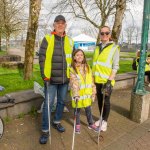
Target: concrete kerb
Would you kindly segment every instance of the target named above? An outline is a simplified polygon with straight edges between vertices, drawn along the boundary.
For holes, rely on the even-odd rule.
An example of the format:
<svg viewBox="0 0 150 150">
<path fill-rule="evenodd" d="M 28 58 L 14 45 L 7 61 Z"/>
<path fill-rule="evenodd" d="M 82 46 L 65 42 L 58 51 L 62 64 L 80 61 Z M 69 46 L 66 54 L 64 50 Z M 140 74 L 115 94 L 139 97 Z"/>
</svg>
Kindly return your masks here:
<svg viewBox="0 0 150 150">
<path fill-rule="evenodd" d="M 2 118 L 6 117 L 8 116 L 13 118 L 20 114 L 20 113 L 24 113 L 25 114 L 29 112 L 30 110 L 31 112 L 31 108 L 34 107 L 37 109 L 39 109 L 43 100 L 42 96 L 38 94 L 35 94 L 33 90 L 26 90 L 28 91 L 23 91 L 14 93 L 10 93 L 11 97 L 13 97 L 15 99 L 15 103 L 13 104 L 1 104 L 0 107 L 0 114 Z M 2 98 L 1 96 L 0 100 L 0 102 Z"/>
<path fill-rule="evenodd" d="M 115 80 L 116 82 L 114 88 L 115 89 L 122 89 L 130 87 L 133 87 L 135 84 L 137 77 L 137 73 L 135 72 L 130 72 L 126 73 L 120 74 L 117 75 Z"/>
<path fill-rule="evenodd" d="M 9 116 L 10 117 L 15 117 L 21 113 L 25 113 L 25 114 L 29 112 L 33 106 L 34 107 L 38 109 L 39 109 L 43 100 L 42 96 L 38 94 L 35 94 L 33 90 L 25 90 L 27 91 L 22 91 L 14 93 L 10 93 L 11 97 L 15 98 L 15 104 L 1 104 L 0 107 L 0 113 L 2 118 Z M 126 74 L 121 74 L 117 75 L 116 79 L 116 83 L 114 87 L 114 89 L 121 89 L 130 87 L 134 85 L 136 78 L 136 74 L 132 73 L 124 73 Z M 70 100 L 70 95 L 68 91 L 67 99 Z M 3 97 L 0 97 L 0 102 L 2 98 Z"/>
</svg>

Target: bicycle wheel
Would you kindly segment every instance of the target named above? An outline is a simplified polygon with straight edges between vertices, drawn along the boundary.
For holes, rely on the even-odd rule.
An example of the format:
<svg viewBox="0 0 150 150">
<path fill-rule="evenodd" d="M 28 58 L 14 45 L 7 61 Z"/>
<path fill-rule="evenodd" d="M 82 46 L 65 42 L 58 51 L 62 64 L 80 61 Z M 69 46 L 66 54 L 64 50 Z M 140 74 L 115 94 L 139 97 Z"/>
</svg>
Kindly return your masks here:
<svg viewBox="0 0 150 150">
<path fill-rule="evenodd" d="M 4 130 L 4 126 L 2 118 L 0 116 L 0 140 L 2 138 Z"/>
</svg>

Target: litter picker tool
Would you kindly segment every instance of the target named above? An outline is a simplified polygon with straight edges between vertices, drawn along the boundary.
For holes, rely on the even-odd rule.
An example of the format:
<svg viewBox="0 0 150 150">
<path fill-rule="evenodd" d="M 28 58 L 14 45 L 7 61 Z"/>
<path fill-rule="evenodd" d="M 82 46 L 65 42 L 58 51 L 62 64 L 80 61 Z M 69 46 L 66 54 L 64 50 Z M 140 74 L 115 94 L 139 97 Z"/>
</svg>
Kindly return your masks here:
<svg viewBox="0 0 150 150">
<path fill-rule="evenodd" d="M 46 82 L 46 91 L 47 103 L 48 111 L 48 115 L 49 129 L 49 141 L 51 145 L 51 129 L 50 125 L 51 119 L 50 104 L 49 90 L 49 82 Z"/>
<path fill-rule="evenodd" d="M 98 150 L 99 150 L 100 138 L 101 134 L 100 136 L 101 131 L 102 121 L 104 106 L 105 96 L 105 92 L 104 88 L 102 92 L 103 94 L 103 98 L 102 105 L 101 114 L 99 120 L 100 120 L 99 125 L 98 138 Z"/>
<path fill-rule="evenodd" d="M 72 150 L 74 150 L 74 144 L 75 138 L 75 134 L 76 120 L 77 113 L 78 103 L 78 98 L 73 99 L 75 100 L 76 105 L 74 119 L 74 126 L 73 133 L 72 146 Z"/>
</svg>

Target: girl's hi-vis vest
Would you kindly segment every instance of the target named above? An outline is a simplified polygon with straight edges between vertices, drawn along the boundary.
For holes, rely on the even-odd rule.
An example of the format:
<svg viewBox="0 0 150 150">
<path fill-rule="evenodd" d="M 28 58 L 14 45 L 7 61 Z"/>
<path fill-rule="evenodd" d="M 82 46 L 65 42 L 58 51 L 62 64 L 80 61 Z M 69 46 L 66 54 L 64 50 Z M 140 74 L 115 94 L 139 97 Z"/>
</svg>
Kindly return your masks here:
<svg viewBox="0 0 150 150">
<path fill-rule="evenodd" d="M 93 58 L 93 62 L 92 71 L 94 75 L 95 83 L 106 83 L 112 71 L 112 66 L 113 56 L 115 52 L 119 47 L 118 45 L 112 44 L 108 46 L 100 53 L 99 47 L 97 46 L 95 50 Z M 115 83 L 115 80 L 112 80 L 111 83 L 113 87 Z"/>
<path fill-rule="evenodd" d="M 44 73 L 45 77 L 50 78 L 51 76 L 51 69 L 52 65 L 51 63 L 54 49 L 54 45 L 55 37 L 54 35 L 46 35 L 45 37 L 48 43 L 48 46 L 46 52 L 46 56 L 44 68 Z M 64 43 L 64 49 L 66 58 L 67 66 L 67 76 L 69 79 L 69 70 L 71 65 L 72 57 L 73 43 L 72 39 L 71 39 L 67 36 L 65 36 Z"/>
<path fill-rule="evenodd" d="M 77 76 L 80 88 L 79 93 L 80 99 L 78 101 L 77 108 L 83 108 L 91 105 L 92 101 L 92 72 L 90 68 L 89 66 L 89 72 L 86 73 L 85 81 L 84 79 L 80 73 L 79 69 L 78 71 L 77 69 L 78 74 L 75 75 Z M 76 104 L 74 99 L 73 98 L 72 96 L 72 107 L 75 108 L 76 108 Z M 72 67 L 70 71 L 72 72 L 75 72 Z M 72 95 L 72 90 L 70 91 L 71 93 L 71 97 Z"/>
</svg>

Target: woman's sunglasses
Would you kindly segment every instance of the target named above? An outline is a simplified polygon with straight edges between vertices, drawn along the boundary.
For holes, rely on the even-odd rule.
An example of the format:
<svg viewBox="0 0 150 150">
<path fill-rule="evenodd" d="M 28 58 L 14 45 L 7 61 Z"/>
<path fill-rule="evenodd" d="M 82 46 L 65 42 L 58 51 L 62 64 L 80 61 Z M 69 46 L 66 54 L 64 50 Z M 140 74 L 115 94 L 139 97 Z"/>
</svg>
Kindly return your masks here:
<svg viewBox="0 0 150 150">
<path fill-rule="evenodd" d="M 111 33 L 109 32 L 100 32 L 100 35 L 109 35 Z"/>
</svg>

